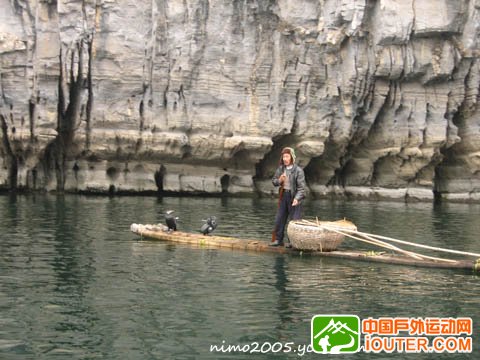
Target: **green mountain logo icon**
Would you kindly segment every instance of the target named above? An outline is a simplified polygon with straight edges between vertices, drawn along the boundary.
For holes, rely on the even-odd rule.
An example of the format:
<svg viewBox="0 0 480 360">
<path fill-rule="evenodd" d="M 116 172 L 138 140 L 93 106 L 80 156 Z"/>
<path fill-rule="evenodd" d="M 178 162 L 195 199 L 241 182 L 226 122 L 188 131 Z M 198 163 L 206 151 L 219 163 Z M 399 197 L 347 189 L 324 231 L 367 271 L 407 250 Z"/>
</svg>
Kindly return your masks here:
<svg viewBox="0 0 480 360">
<path fill-rule="evenodd" d="M 358 352 L 360 347 L 360 320 L 358 316 L 354 315 L 317 315 L 312 318 L 311 326 L 312 330 L 311 335 L 311 344 L 314 351 L 318 353 L 329 354 L 352 353 Z"/>
</svg>

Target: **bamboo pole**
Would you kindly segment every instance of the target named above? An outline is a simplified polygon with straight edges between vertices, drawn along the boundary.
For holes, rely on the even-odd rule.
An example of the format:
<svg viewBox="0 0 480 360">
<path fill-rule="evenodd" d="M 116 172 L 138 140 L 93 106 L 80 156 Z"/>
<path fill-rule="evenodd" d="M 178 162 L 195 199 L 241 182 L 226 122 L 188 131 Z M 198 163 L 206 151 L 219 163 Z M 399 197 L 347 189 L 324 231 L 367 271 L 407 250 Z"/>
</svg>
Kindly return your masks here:
<svg viewBox="0 0 480 360">
<path fill-rule="evenodd" d="M 334 222 L 329 224 L 330 223 L 317 224 L 311 221 L 305 219 L 300 222 L 309 225 L 323 227 L 329 231 L 333 231 L 348 237 L 361 241 L 365 242 L 396 251 L 405 255 L 412 257 L 416 259 L 427 259 L 435 261 L 456 262 L 456 260 L 429 256 L 418 253 L 412 251 L 404 250 L 393 245 L 377 239 L 369 234 L 346 228 L 347 227 L 336 226 Z M 362 237 L 364 239 L 353 236 L 352 233 Z M 367 239 L 368 241 L 364 240 Z"/>
<path fill-rule="evenodd" d="M 419 260 L 423 260 L 427 259 L 435 261 L 442 261 L 452 263 L 458 262 L 455 260 L 451 259 L 447 259 L 429 256 L 406 250 L 404 250 L 394 246 L 392 250 L 396 251 Z M 345 236 L 356 239 L 362 241 L 360 238 L 355 237 L 352 235 L 348 233 L 337 230 L 339 229 L 331 228 L 325 225 L 325 229 L 336 232 Z M 379 244 L 384 244 L 390 245 L 392 244 L 385 243 L 381 241 L 379 242 L 381 243 L 376 245 L 384 247 L 386 247 Z M 369 239 L 376 240 L 367 236 L 363 235 L 367 239 Z M 375 244 L 375 241 L 370 243 Z"/>
<path fill-rule="evenodd" d="M 420 244 L 392 238 L 358 231 L 359 230 L 354 230 L 346 229 L 345 232 L 350 232 L 369 236 L 385 240 L 403 244 L 421 248 L 442 252 L 450 253 L 469 256 L 480 258 L 480 253 L 467 252 L 436 247 Z"/>
<path fill-rule="evenodd" d="M 397 247 L 387 243 L 379 241 L 372 241 L 371 239 L 358 237 L 348 234 L 333 228 L 325 227 L 326 230 L 332 231 L 337 233 L 354 239 L 357 240 L 384 248 L 401 253 L 410 257 L 414 258 L 418 260 L 422 260 L 422 257 L 420 256 L 415 255 L 410 252 L 401 249 Z"/>
<path fill-rule="evenodd" d="M 342 235 L 347 236 L 359 241 L 385 248 L 395 251 L 414 258 L 418 260 L 422 260 L 422 255 L 418 254 L 401 249 L 393 245 L 376 239 L 368 238 L 359 238 L 345 233 L 339 230 L 340 229 L 344 230 L 345 228 L 326 225 L 327 224 L 320 224 L 318 225 L 308 220 L 303 220 L 299 222 L 307 225 L 311 225 L 324 228 L 330 231 L 336 232 Z"/>
</svg>

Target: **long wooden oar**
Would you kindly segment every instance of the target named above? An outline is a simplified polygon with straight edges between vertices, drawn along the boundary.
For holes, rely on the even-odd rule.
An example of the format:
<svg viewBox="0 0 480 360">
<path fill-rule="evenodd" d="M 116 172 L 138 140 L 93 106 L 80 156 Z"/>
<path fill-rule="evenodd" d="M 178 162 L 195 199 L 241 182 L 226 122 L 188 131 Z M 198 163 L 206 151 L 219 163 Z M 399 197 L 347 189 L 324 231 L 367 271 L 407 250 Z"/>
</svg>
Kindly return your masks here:
<svg viewBox="0 0 480 360">
<path fill-rule="evenodd" d="M 279 197 L 277 205 L 277 213 L 280 206 L 282 199 L 284 191 L 283 186 L 280 186 L 279 191 Z M 276 223 L 272 232 L 271 241 L 271 243 L 274 243 L 276 240 L 276 231 L 277 233 Z"/>
</svg>

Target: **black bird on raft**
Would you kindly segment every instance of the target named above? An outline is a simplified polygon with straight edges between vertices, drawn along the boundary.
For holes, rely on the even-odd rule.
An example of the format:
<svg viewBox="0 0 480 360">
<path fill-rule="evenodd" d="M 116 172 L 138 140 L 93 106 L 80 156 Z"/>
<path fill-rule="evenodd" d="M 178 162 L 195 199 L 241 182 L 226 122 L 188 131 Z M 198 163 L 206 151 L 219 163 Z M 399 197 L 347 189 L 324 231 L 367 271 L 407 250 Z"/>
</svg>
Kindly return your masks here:
<svg viewBox="0 0 480 360">
<path fill-rule="evenodd" d="M 173 216 L 174 210 L 167 210 L 165 214 L 165 221 L 168 228 L 168 231 L 176 231 L 177 229 L 177 223 L 178 217 Z"/>
<path fill-rule="evenodd" d="M 212 232 L 216 229 L 217 225 L 217 220 L 215 216 L 210 216 L 206 220 L 202 220 L 205 222 L 202 226 L 200 230 L 200 232 L 204 235 L 206 235 Z"/>
</svg>

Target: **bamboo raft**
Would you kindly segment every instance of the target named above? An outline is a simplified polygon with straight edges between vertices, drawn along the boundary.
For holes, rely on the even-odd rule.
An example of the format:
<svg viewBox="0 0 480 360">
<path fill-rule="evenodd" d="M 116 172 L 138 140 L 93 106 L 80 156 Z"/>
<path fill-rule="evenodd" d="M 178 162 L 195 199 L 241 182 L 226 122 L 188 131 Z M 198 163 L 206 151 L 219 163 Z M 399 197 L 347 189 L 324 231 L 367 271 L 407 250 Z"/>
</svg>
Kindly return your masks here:
<svg viewBox="0 0 480 360">
<path fill-rule="evenodd" d="M 220 248 L 236 250 L 263 252 L 284 254 L 318 256 L 330 258 L 336 258 L 401 265 L 406 265 L 420 267 L 452 269 L 459 269 L 476 272 L 480 271 L 480 260 L 444 260 L 435 258 L 423 257 L 414 257 L 401 254 L 395 254 L 384 252 L 345 250 L 336 250 L 327 252 L 317 251 L 305 251 L 282 247 L 271 247 L 268 242 L 264 241 L 249 239 L 243 239 L 231 237 L 206 235 L 177 231 L 169 232 L 165 226 L 161 224 L 154 225 L 144 224 L 131 224 L 130 230 L 143 238 L 172 242 L 205 248 Z"/>
</svg>

